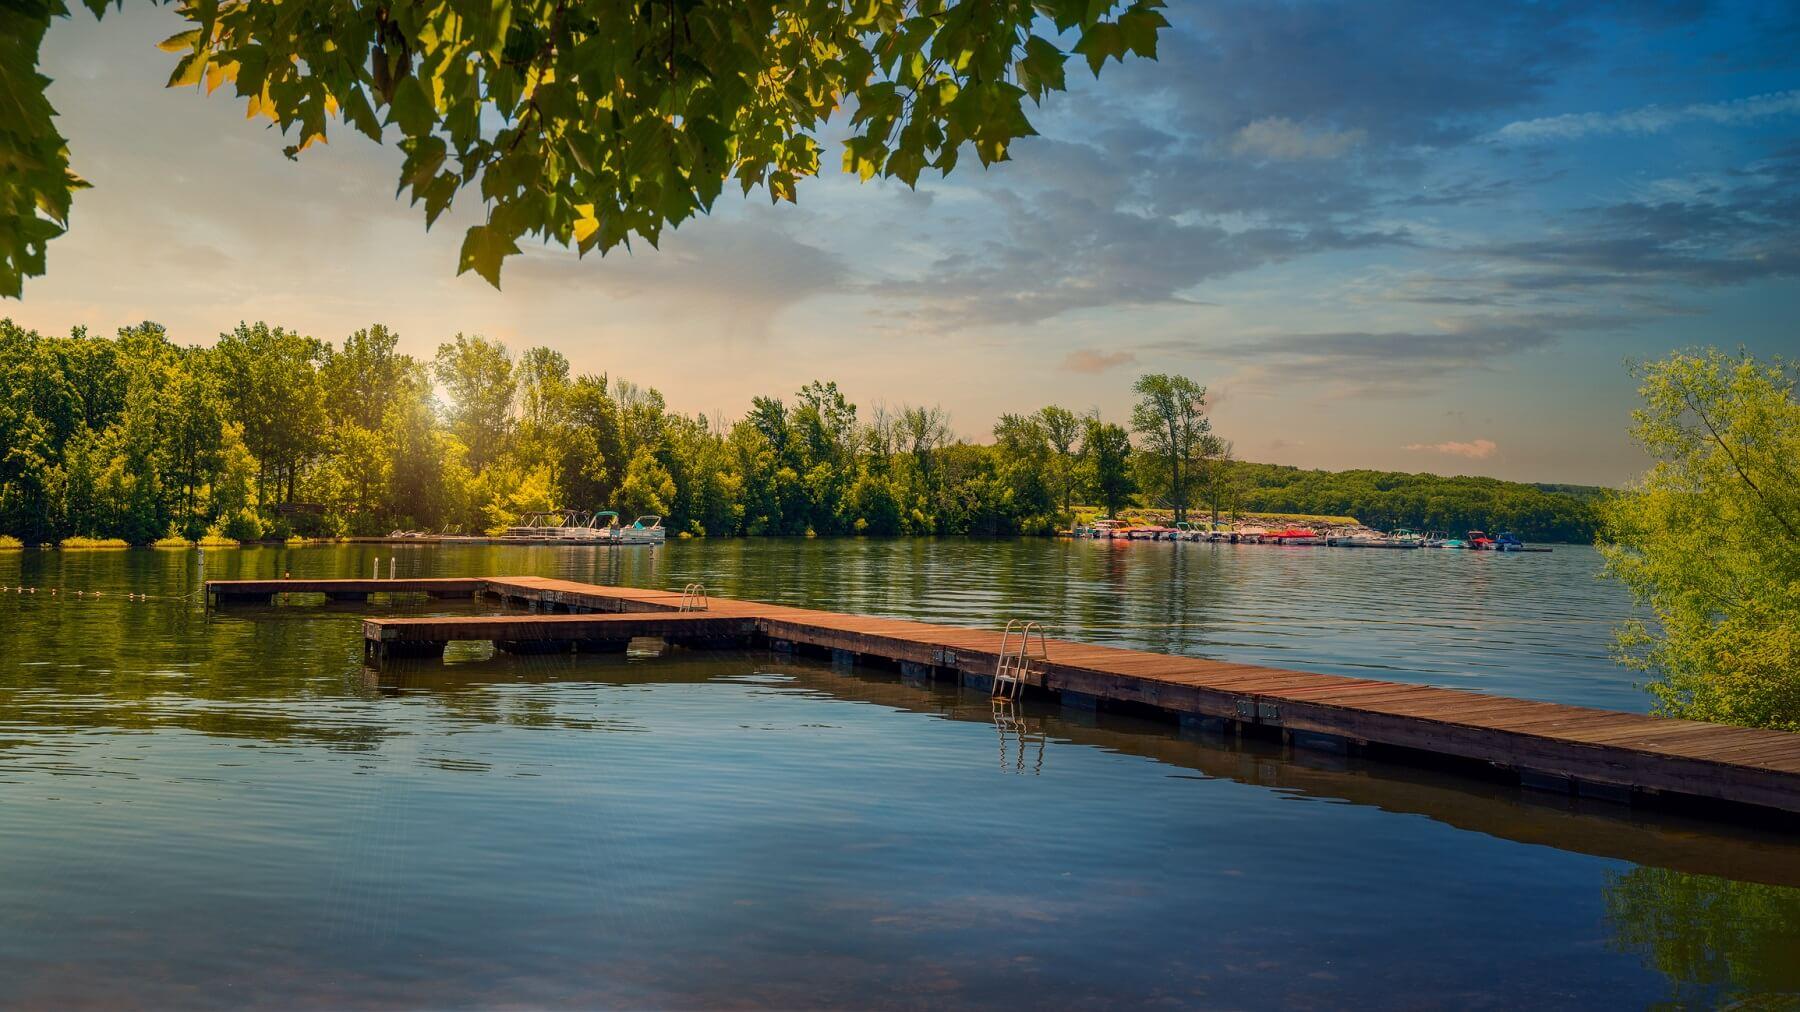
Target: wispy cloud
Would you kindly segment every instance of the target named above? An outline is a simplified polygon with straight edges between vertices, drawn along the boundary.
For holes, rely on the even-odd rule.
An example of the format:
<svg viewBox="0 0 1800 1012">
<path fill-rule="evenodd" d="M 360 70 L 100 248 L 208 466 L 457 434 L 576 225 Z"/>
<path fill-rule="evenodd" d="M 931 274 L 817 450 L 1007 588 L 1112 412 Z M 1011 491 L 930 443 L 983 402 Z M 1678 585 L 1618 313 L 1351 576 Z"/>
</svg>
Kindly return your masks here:
<svg viewBox="0 0 1800 1012">
<path fill-rule="evenodd" d="M 1346 130 L 1312 129 L 1284 117 L 1266 117 L 1247 124 L 1232 137 L 1231 150 L 1236 155 L 1281 160 L 1308 160 L 1336 158 L 1362 142 L 1367 132 L 1360 129 Z"/>
<path fill-rule="evenodd" d="M 1470 441 L 1447 441 L 1435 443 L 1416 443 L 1406 445 L 1401 449 L 1418 452 L 1430 452 L 1464 457 L 1471 459 L 1485 459 L 1492 456 L 1498 448 L 1497 442 L 1487 439 L 1475 439 Z"/>
<path fill-rule="evenodd" d="M 1576 113 L 1512 122 L 1498 130 L 1495 135 L 1500 140 L 1526 143 L 1571 140 L 1594 134 L 1630 133 L 1658 133 L 1685 123 L 1733 124 L 1800 112 L 1800 89 L 1758 95 L 1730 101 L 1673 106 L 1651 105 L 1610 113 Z"/>
<path fill-rule="evenodd" d="M 1136 360 L 1135 354 L 1129 351 L 1103 352 L 1090 349 L 1081 349 L 1070 352 L 1063 360 L 1060 366 L 1063 370 L 1076 373 L 1093 375 L 1102 373 L 1118 367 L 1133 364 Z"/>
</svg>

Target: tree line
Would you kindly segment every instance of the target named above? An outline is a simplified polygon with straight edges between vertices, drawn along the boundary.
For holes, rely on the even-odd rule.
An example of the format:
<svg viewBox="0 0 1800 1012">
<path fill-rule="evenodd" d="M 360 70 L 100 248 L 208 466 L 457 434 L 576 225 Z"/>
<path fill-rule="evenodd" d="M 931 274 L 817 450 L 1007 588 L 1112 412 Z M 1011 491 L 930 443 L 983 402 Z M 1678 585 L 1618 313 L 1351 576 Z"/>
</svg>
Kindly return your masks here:
<svg viewBox="0 0 1800 1012">
<path fill-rule="evenodd" d="M 1229 462 L 1229 476 L 1221 483 L 1235 508 L 1246 512 L 1311 513 L 1352 516 L 1380 530 L 1401 527 L 1457 534 L 1473 529 L 1514 532 L 1528 540 L 1564 542 L 1592 542 L 1597 524 L 1595 497 L 1603 490 L 1569 485 L 1553 489 L 1484 477 L 1359 470 L 1333 472 L 1247 462 Z"/>
<path fill-rule="evenodd" d="M 1112 513 L 1140 504 L 1170 508 L 1178 517 L 1216 509 L 1348 513 L 1381 523 L 1509 526 L 1530 537 L 1580 533 L 1585 508 L 1570 497 L 1492 480 L 1308 472 L 1237 462 L 1210 426 L 1204 387 L 1184 376 L 1150 375 L 1138 380 L 1130 427 L 1054 405 L 997 420 L 989 443 L 958 439 L 941 407 L 879 404 L 860 410 L 831 382 L 814 380 L 787 396 L 755 396 L 743 417 L 731 421 L 670 411 L 660 392 L 609 375 L 575 374 L 562 354 L 541 346 L 514 355 L 501 342 L 459 333 L 427 361 L 399 352 L 397 335 L 377 324 L 333 344 L 265 323 L 242 324 L 207 347 L 179 345 L 153 322 L 123 329 L 115 336 L 42 336 L 5 320 L 0 330 L 0 531 L 37 544 L 80 535 L 145 543 L 161 538 L 381 535 L 397 528 L 475 533 L 506 525 L 527 512 L 574 508 L 662 515 L 670 531 L 697 535 L 1034 534 L 1064 528 L 1080 504 Z"/>
</svg>

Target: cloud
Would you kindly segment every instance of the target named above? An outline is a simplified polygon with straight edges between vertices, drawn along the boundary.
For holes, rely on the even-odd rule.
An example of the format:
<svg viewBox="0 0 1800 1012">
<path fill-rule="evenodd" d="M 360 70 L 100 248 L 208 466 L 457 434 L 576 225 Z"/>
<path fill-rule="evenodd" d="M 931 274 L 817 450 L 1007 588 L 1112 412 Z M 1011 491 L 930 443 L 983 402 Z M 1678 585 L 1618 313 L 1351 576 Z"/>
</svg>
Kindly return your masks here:
<svg viewBox="0 0 1800 1012">
<path fill-rule="evenodd" d="M 1280 382 L 1285 374 L 1303 376 L 1310 381 L 1322 380 L 1363 392 L 1408 393 L 1435 388 L 1455 374 L 1498 371 L 1507 360 L 1554 345 L 1564 331 L 1604 326 L 1600 317 L 1538 315 L 1452 320 L 1435 331 L 1353 331 L 1277 334 L 1245 338 L 1221 350 L 1223 354 L 1245 366 L 1255 368 L 1261 382 Z"/>
<path fill-rule="evenodd" d="M 582 258 L 556 247 L 533 248 L 506 265 L 505 288 L 529 300 L 546 302 L 576 298 L 616 300 L 616 306 L 633 306 L 705 333 L 762 339 L 769 336 L 780 313 L 810 298 L 835 292 L 849 272 L 841 256 L 787 234 L 771 210 L 743 210 L 741 219 L 711 219 L 665 234 L 659 249 L 645 245 Z"/>
<path fill-rule="evenodd" d="M 1724 125 L 1743 123 L 1776 116 L 1800 113 L 1800 89 L 1751 96 L 1736 100 L 1675 106 L 1649 105 L 1613 113 L 1576 113 L 1512 122 L 1499 129 L 1494 136 L 1501 141 L 1532 143 L 1579 139 L 1588 135 L 1623 133 L 1652 134 L 1690 123 L 1703 123 Z"/>
<path fill-rule="evenodd" d="M 1321 252 L 1368 248 L 1406 241 L 1403 233 L 1339 227 L 1329 222 L 1215 221 L 1207 214 L 1145 208 L 1135 186 L 1117 184 L 1085 190 L 1025 187 L 988 193 L 991 211 L 980 241 L 958 245 L 904 277 L 873 282 L 864 291 L 911 304 L 910 314 L 938 325 L 1025 324 L 1075 311 L 1120 306 L 1194 305 L 1183 291 L 1202 282 Z"/>
<path fill-rule="evenodd" d="M 1155 95 L 1171 99 L 1172 120 L 1187 132 L 1225 138 L 1247 121 L 1330 122 L 1342 130 L 1362 130 L 1375 145 L 1448 144 L 1480 133 L 1475 116 L 1516 109 L 1546 93 L 1565 69 L 1591 55 L 1597 35 L 1588 25 L 1594 12 L 1571 4 L 1446 4 L 1422 0 L 1397 0 L 1384 4 L 1268 3 L 1257 0 L 1226 0 L 1215 3 L 1177 6 L 1176 26 L 1159 40 L 1159 62 L 1127 63 L 1118 73 L 1134 103 Z"/>
<path fill-rule="evenodd" d="M 1494 441 L 1487 439 L 1475 439 L 1471 441 L 1448 441 L 1428 444 L 1418 443 L 1405 445 L 1402 449 L 1409 451 L 1431 452 L 1464 457 L 1477 460 L 1491 457 L 1499 447 Z"/>
<path fill-rule="evenodd" d="M 1362 142 L 1368 134 L 1360 129 L 1337 131 L 1324 129 L 1312 130 L 1285 117 L 1266 117 L 1247 124 L 1234 135 L 1229 148 L 1236 155 L 1281 160 L 1312 160 L 1336 158 Z"/>
<path fill-rule="evenodd" d="M 1060 368 L 1066 371 L 1082 374 L 1096 375 L 1118 367 L 1136 363 L 1136 355 L 1129 351 L 1103 352 L 1090 349 L 1079 349 L 1069 353 L 1062 361 Z"/>
</svg>

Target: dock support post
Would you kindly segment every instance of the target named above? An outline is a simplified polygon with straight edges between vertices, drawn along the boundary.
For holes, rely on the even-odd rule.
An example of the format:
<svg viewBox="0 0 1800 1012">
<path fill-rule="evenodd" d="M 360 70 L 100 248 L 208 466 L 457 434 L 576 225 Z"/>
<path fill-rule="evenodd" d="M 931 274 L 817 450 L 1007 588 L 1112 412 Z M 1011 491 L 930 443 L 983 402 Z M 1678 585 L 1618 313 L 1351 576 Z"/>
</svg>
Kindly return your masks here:
<svg viewBox="0 0 1800 1012">
<path fill-rule="evenodd" d="M 837 648 L 833 648 L 831 652 L 831 661 L 834 669 L 847 670 L 855 665 L 857 655 L 853 651 Z"/>
</svg>

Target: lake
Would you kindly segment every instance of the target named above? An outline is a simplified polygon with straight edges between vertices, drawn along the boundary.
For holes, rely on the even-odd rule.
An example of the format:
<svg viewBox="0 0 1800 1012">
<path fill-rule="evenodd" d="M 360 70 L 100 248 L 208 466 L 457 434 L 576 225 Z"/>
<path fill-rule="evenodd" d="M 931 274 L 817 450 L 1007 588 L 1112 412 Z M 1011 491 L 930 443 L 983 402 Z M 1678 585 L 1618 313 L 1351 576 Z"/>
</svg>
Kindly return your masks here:
<svg viewBox="0 0 1800 1012">
<path fill-rule="evenodd" d="M 236 608 L 207 615 L 194 595 L 202 578 L 369 575 L 376 556 L 396 559 L 401 576 L 539 575 L 668 588 L 700 580 L 715 594 L 980 626 L 1036 617 L 1060 637 L 1641 711 L 1647 698 L 1607 656 L 1610 631 L 1632 608 L 1584 546 L 1531 555 L 1018 540 L 688 541 L 650 549 L 369 546 L 1 554 L 0 599 L 0 1006 L 1091 1006 L 1564 1007 L 1800 997 L 1800 835 L 1530 792 L 1403 765 L 1183 732 L 1168 723 L 1031 702 L 999 720 L 985 694 L 800 658 L 748 652 L 516 657 L 464 650 L 374 676 L 362 668 L 360 615 L 387 605 Z M 400 605 L 408 614 L 459 613 L 469 604 Z"/>
</svg>

